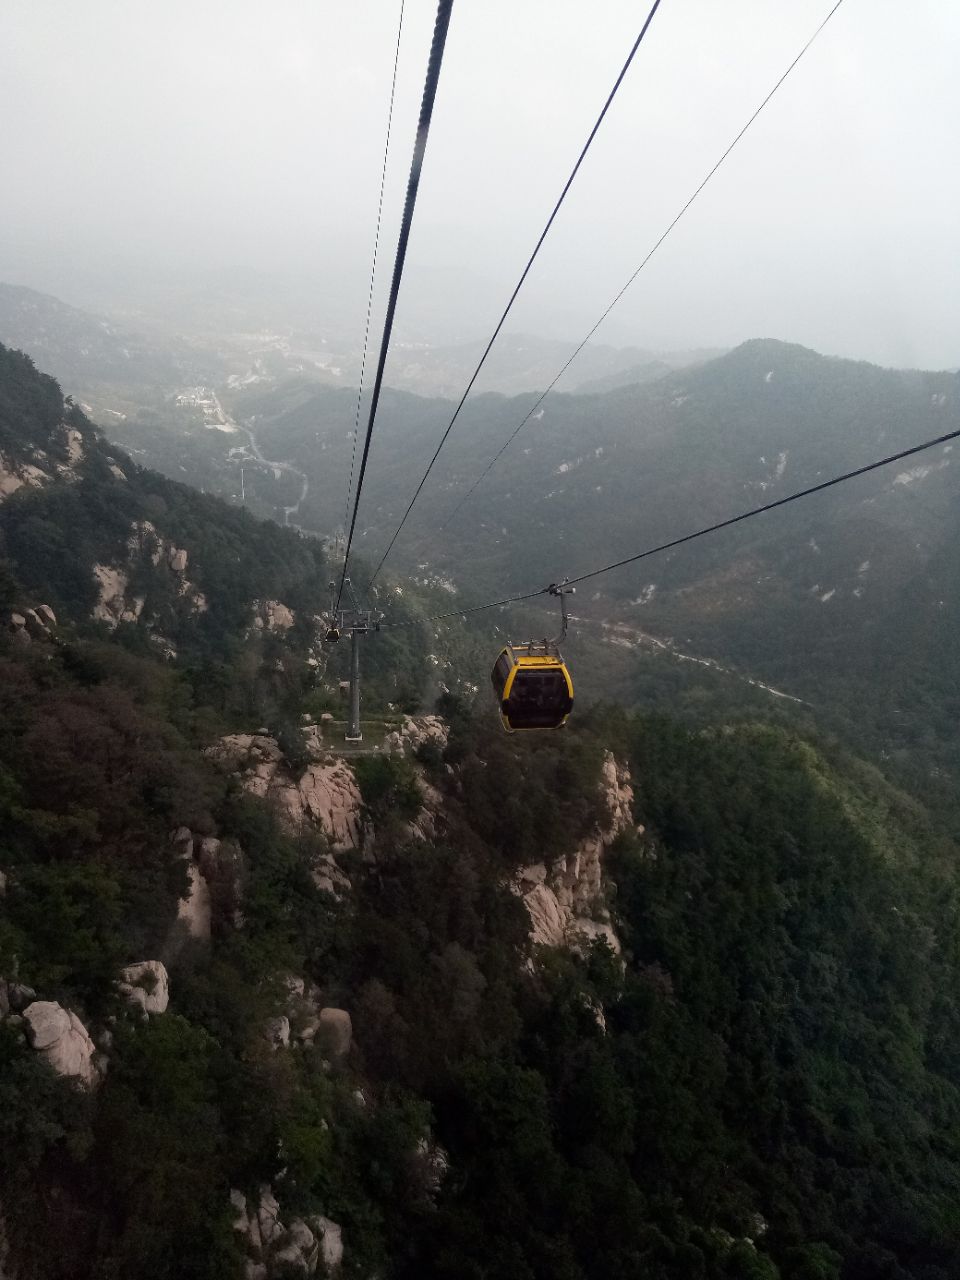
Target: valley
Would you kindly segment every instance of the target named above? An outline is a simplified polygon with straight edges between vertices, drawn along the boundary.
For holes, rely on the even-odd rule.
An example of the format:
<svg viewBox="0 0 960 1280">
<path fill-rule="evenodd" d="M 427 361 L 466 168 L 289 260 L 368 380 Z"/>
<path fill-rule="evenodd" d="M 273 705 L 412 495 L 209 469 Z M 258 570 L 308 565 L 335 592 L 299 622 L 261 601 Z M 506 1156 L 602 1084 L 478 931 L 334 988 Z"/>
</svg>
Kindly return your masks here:
<svg viewBox="0 0 960 1280">
<path fill-rule="evenodd" d="M 0 51 L 4 189 L 0 207 L 0 1280 L 960 1280 L 960 257 L 956 256 L 960 9 L 941 3 L 617 3 L 128 4 L 6 5 Z"/>
<path fill-rule="evenodd" d="M 462 442 L 371 596 L 388 624 L 362 642 L 363 744 L 342 744 L 349 645 L 322 643 L 356 403 L 350 389 L 200 377 L 143 395 L 130 385 L 99 428 L 23 355 L 0 348 L 0 1269 L 42 1280 L 79 1280 L 88 1273 L 172 1280 L 186 1255 L 198 1280 L 302 1274 L 454 1280 L 482 1241 L 493 1275 L 717 1280 L 945 1280 L 960 1264 L 950 1205 L 960 1159 L 957 777 L 957 484 L 951 451 L 729 534 L 578 593 L 564 649 L 578 693 L 571 724 L 560 734 L 504 735 L 488 697 L 489 660 L 507 638 L 557 631 L 556 610 L 535 599 L 463 616 L 488 591 L 590 564 L 803 483 L 937 425 L 956 409 L 955 374 L 896 374 L 765 341 L 631 387 L 549 400 L 498 487 L 458 524 L 447 513 L 474 467 L 536 397 L 478 396 Z M 390 389 L 353 571 L 358 591 L 450 404 Z"/>
<path fill-rule="evenodd" d="M 953 372 L 890 371 L 764 339 L 729 352 L 670 356 L 632 385 L 550 395 L 538 409 L 536 392 L 472 396 L 378 583 L 380 608 L 402 597 L 427 615 L 541 585 L 627 555 L 949 428 L 958 416 L 958 379 Z M 956 672 L 949 637 L 958 620 L 950 546 L 955 538 L 958 485 L 950 444 L 933 457 L 856 483 L 649 561 L 645 568 L 608 575 L 576 600 L 584 624 L 573 645 L 587 671 L 580 683 L 587 695 L 641 706 L 650 699 L 649 664 L 589 639 L 589 628 L 642 632 L 658 643 L 724 669 L 812 705 L 855 748 L 904 770 L 912 786 L 930 787 L 950 807 L 948 778 L 960 776 L 960 753 L 950 713 Z M 356 394 L 345 383 L 352 366 L 344 354 L 306 359 L 309 345 L 251 325 L 246 334 L 207 356 L 203 381 L 144 387 L 129 381 L 119 400 L 108 382 L 84 395 L 110 436 L 139 461 L 334 546 L 340 535 L 356 418 Z M 452 402 L 387 386 L 358 525 L 358 582 L 376 564 L 448 419 Z M 50 351 L 73 351 L 82 319 L 20 292 L 8 304 L 6 324 L 38 343 L 37 316 Z M 468 645 L 450 624 L 440 626 L 441 661 L 469 686 L 483 684 L 499 621 L 479 614 Z M 561 352 L 557 344 L 513 339 L 505 347 L 504 388 L 542 376 Z M 587 360 L 583 374 L 612 363 L 630 378 L 636 352 L 610 348 Z M 448 362 L 440 349 L 416 357 L 456 378 L 476 352 L 468 346 Z M 475 494 L 465 498 L 485 465 L 528 414 L 519 438 Z M 390 377 L 408 367 L 409 355 L 401 345 Z M 521 631 L 528 625 L 521 611 L 507 611 Z M 92 363 L 85 386 L 103 376 Z M 87 328 L 118 341 L 91 320 Z"/>
</svg>

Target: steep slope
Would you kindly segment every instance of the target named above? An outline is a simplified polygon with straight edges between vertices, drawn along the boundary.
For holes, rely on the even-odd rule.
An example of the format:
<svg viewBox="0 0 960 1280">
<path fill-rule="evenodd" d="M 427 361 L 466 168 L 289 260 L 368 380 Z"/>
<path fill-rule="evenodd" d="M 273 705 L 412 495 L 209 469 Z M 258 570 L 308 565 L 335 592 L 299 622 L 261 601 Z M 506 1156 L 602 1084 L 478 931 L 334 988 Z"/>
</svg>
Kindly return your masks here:
<svg viewBox="0 0 960 1280">
<path fill-rule="evenodd" d="M 109 445 L 75 405 L 65 402 L 57 384 L 21 354 L 0 348 L 0 580 L 5 604 L 27 608 L 48 604 L 62 625 L 81 636 L 114 634 L 128 650 L 179 662 L 198 686 L 214 685 L 220 707 L 278 725 L 300 710 L 301 697 L 313 689 L 318 713 L 347 672 L 348 649 L 320 650 L 321 612 L 329 605 L 327 564 L 320 544 L 135 465 L 121 450 Z M 401 629 L 384 636 L 365 661 L 368 694 L 375 706 L 396 698 L 416 701 L 427 677 L 414 645 L 415 632 Z"/>
<path fill-rule="evenodd" d="M 72 394 L 108 386 L 154 388 L 195 380 L 203 369 L 208 374 L 219 365 L 209 352 L 200 353 L 184 341 L 144 334 L 73 306 L 53 296 L 26 287 L 0 282 L 0 342 L 26 351 L 42 367 L 58 378 Z"/>
<path fill-rule="evenodd" d="M 467 485 L 534 404 L 534 396 L 471 398 L 395 554 L 401 567 L 425 560 L 456 575 L 482 551 L 485 581 L 516 587 L 587 569 L 602 560 L 687 532 L 695 523 L 721 518 L 947 429 L 957 420 L 958 375 L 884 370 L 771 341 L 756 341 L 710 363 L 671 374 L 651 384 L 594 395 L 551 395 L 474 498 L 453 517 Z M 306 510 L 318 529 L 320 508 L 336 509 L 335 494 L 345 486 L 355 406 L 348 391 L 316 390 L 295 381 L 276 389 L 249 389 L 229 400 L 236 419 L 251 425 L 270 456 L 294 458 L 310 476 L 312 496 Z M 364 536 L 375 550 L 392 532 L 450 414 L 449 403 L 393 394 L 384 399 L 363 510 Z M 955 491 L 948 452 L 851 490 L 825 496 L 809 509 L 822 525 L 847 516 L 854 501 L 863 519 L 924 542 L 935 530 Z M 723 553 L 768 541 L 812 518 L 788 513 L 773 523 L 729 534 Z M 699 548 L 667 560 L 667 582 L 689 580 L 702 565 Z M 599 585 L 604 592 L 629 600 L 644 582 L 635 573 Z"/>
<path fill-rule="evenodd" d="M 301 715 L 318 718 L 308 621 L 324 568 L 313 543 L 138 468 L 104 441 L 25 357 L 0 351 L 4 450 L 38 471 L 0 506 L 0 1175 L 0 1266 L 16 1280 L 268 1278 L 304 1273 L 425 1280 L 638 1277 L 945 1280 L 960 1269 L 955 1199 L 960 1170 L 960 971 L 957 850 L 922 810 L 861 761 L 766 725 L 719 725 L 690 733 L 667 720 L 604 710 L 579 715 L 573 732 L 516 740 L 448 694 L 439 720 L 407 721 L 383 750 L 349 765 L 333 758 Z M 99 563 L 127 575 L 123 616 L 96 617 Z M 160 631 L 178 642 L 176 660 L 150 639 Z M 383 648 L 377 660 L 400 668 L 404 651 Z M 188 576 L 208 607 L 177 586 Z"/>
<path fill-rule="evenodd" d="M 773 341 L 755 341 L 700 367 L 680 370 L 654 383 L 591 396 L 551 395 L 477 494 L 459 511 L 463 489 L 534 403 L 533 397 L 480 396 L 471 400 L 389 562 L 419 583 L 447 583 L 450 601 L 469 604 L 578 574 L 948 431 L 960 422 L 957 374 L 886 370 Z M 924 456 L 586 585 L 577 598 L 573 650 L 586 664 L 586 688 L 603 694 L 603 669 L 615 670 L 606 691 L 643 704 L 656 697 L 649 662 L 636 663 L 632 684 L 622 651 L 607 664 L 587 640 L 651 649 L 642 632 L 678 653 L 716 662 L 812 704 L 818 718 L 946 806 L 960 768 L 956 697 L 960 668 L 951 636 L 957 628 L 956 550 L 960 536 L 960 478 L 950 444 Z M 283 389 L 245 392 L 232 402 L 237 418 L 251 422 L 271 456 L 293 457 L 311 479 L 302 518 L 315 528 L 338 507 L 348 467 L 354 407 L 348 391 L 315 393 L 293 382 Z M 360 546 L 374 561 L 395 527 L 449 416 L 450 404 L 393 393 L 385 397 L 360 516 Z M 525 634 L 542 626 L 542 611 L 531 605 L 510 619 Z M 496 645 L 493 623 L 479 616 L 473 623 Z"/>
</svg>

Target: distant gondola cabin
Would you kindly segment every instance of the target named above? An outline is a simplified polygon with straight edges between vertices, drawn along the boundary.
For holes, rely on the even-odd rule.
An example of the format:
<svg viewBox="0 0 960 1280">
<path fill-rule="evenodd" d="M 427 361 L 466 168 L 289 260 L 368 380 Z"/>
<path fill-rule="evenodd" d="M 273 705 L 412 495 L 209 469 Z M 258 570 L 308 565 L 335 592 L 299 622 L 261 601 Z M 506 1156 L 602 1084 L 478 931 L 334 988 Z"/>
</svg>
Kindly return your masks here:
<svg viewBox="0 0 960 1280">
<path fill-rule="evenodd" d="M 503 725 L 507 731 L 552 729 L 562 727 L 573 707 L 574 689 L 569 671 L 556 645 L 506 645 L 494 665 L 491 677 Z"/>
</svg>

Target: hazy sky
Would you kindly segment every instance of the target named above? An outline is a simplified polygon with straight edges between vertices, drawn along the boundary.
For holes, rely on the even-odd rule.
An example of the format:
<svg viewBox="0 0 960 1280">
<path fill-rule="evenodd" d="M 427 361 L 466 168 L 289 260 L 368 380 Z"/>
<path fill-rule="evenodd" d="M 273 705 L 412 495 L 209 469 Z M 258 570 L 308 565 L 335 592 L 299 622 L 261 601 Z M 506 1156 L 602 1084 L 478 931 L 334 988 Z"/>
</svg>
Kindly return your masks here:
<svg viewBox="0 0 960 1280">
<path fill-rule="evenodd" d="M 317 325 L 360 323 L 365 301 L 399 0 L 81 0 L 0 0 L 0 113 L 6 125 L 0 210 L 0 276 L 84 303 L 164 279 L 256 279 L 278 308 L 297 282 Z M 960 6 L 944 0 L 848 0 L 596 338 L 662 349 L 735 343 L 748 337 L 773 336 L 885 364 L 960 365 L 960 181 L 956 137 L 960 114 Z M 438 340 L 488 335 L 646 14 L 648 0 L 456 0 L 397 321 L 402 335 Z M 577 340 L 596 318 L 829 9 L 829 0 L 665 0 L 515 310 L 509 328 Z M 407 0 L 382 253 L 384 284 L 389 276 L 435 9 L 434 0 Z"/>
</svg>

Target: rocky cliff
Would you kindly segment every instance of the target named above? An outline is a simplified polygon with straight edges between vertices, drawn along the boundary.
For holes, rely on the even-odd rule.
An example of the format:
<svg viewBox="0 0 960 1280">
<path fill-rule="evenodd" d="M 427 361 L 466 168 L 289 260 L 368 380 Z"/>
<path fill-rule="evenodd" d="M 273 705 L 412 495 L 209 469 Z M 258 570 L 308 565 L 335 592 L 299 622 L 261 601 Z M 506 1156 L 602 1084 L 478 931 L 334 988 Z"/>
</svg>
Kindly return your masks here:
<svg viewBox="0 0 960 1280">
<path fill-rule="evenodd" d="M 602 795 L 607 817 L 604 822 L 582 841 L 573 853 L 557 858 L 546 855 L 542 861 L 522 867 L 515 886 L 530 914 L 532 941 L 547 946 L 582 945 L 585 940 L 602 938 L 619 954 L 620 943 L 612 923 L 605 898 L 603 874 L 604 853 L 621 833 L 635 829 L 632 808 L 634 795 L 629 769 L 606 751 L 602 768 Z"/>
</svg>

